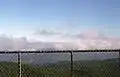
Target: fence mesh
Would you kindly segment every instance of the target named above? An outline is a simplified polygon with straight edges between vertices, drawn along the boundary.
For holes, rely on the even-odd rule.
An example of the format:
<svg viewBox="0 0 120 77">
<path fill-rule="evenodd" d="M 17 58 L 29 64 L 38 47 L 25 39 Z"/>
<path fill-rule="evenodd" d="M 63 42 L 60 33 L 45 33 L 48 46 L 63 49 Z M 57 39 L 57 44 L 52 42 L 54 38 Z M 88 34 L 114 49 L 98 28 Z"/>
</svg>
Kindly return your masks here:
<svg viewBox="0 0 120 77">
<path fill-rule="evenodd" d="M 29 77 L 27 76 L 32 77 L 70 77 L 70 54 L 68 53 L 36 53 L 38 54 L 32 53 L 33 54 L 28 53 L 24 53 L 24 55 L 23 53 L 21 57 L 22 65 L 22 77 Z"/>
<path fill-rule="evenodd" d="M 120 77 L 120 73 L 118 65 L 119 59 L 118 60 L 119 56 L 118 53 L 112 52 L 87 52 L 83 53 L 74 53 L 74 71 L 73 69 L 74 73 L 74 77 Z"/>
<path fill-rule="evenodd" d="M 19 70 L 18 65 L 17 54 L 0 54 L 0 77 L 18 77 L 19 75 Z"/>
<path fill-rule="evenodd" d="M 77 52 L 55 53 L 46 53 L 42 52 L 44 53 L 19 53 L 20 56 L 18 56 L 18 53 L 10 54 L 12 53 L 4 53 L 0 54 L 0 77 L 115 77 L 120 77 L 120 62 L 119 53 L 117 52 Z M 21 72 L 21 76 L 20 75 L 20 70 Z M 20 68 L 21 66 L 21 70 Z M 21 58 L 18 58 L 19 57 Z"/>
</svg>

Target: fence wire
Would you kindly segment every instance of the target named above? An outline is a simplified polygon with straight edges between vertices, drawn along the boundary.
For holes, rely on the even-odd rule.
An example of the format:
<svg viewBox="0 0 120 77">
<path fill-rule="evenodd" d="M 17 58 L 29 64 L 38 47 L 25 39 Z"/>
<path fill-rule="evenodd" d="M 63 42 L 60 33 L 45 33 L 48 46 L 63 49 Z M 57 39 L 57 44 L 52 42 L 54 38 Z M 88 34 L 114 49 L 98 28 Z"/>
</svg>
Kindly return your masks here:
<svg viewBox="0 0 120 77">
<path fill-rule="evenodd" d="M 38 54 L 32 53 L 33 54 L 29 53 L 23 53 L 21 57 L 22 65 L 22 77 L 29 77 L 27 76 L 32 77 L 40 77 L 38 76 L 43 77 L 64 77 L 65 72 L 71 71 L 70 70 L 70 64 L 66 62 L 70 62 L 70 57 L 69 55 L 71 54 L 67 53 L 36 53 Z M 66 64 L 63 64 L 64 63 Z"/>
<path fill-rule="evenodd" d="M 120 69 L 118 65 L 119 61 L 118 62 L 119 58 L 119 54 L 116 52 L 86 52 L 84 53 L 74 53 L 74 59 L 73 57 L 74 61 L 74 70 L 73 68 L 74 73 L 74 77 L 120 77 L 120 73 L 119 69 Z"/>
<path fill-rule="evenodd" d="M 33 51 L 14 51 L 8 52 L 10 51 L 4 52 L 5 51 L 0 52 L 0 77 L 120 77 L 120 63 L 119 50 L 105 51 L 107 52 L 103 51 L 105 50 L 93 52 L 91 51 L 72 51 L 72 50 L 70 51 Z"/>
<path fill-rule="evenodd" d="M 0 77 L 19 77 L 19 71 L 18 62 L 17 58 L 18 58 L 17 54 L 0 54 Z"/>
</svg>

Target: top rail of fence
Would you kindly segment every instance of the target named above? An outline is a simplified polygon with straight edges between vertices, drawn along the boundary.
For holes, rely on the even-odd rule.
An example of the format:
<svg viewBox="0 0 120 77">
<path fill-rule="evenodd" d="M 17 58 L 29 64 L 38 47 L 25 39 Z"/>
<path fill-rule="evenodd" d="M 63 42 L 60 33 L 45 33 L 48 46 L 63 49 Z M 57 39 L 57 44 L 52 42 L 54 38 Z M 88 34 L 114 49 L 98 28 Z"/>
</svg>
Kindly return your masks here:
<svg viewBox="0 0 120 77">
<path fill-rule="evenodd" d="M 32 51 L 28 50 L 30 51 L 27 50 L 21 51 L 22 50 L 10 51 L 0 51 L 0 54 L 9 53 L 65 53 L 78 52 L 120 52 L 120 49 L 97 49 L 93 50 L 52 50 L 40 51 L 42 50 L 38 51 L 39 50 L 34 51 L 30 50 Z"/>
</svg>

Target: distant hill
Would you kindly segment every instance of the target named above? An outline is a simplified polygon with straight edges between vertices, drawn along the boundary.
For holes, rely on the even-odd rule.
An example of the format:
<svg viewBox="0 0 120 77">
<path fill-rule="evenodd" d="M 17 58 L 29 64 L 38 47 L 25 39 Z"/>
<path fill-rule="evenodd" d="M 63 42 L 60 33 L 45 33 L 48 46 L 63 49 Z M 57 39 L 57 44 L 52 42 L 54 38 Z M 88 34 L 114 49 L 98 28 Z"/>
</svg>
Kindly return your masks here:
<svg viewBox="0 0 120 77">
<path fill-rule="evenodd" d="M 46 63 L 53 63 L 63 61 L 70 61 L 70 54 L 68 53 L 36 53 L 38 54 L 32 53 L 22 53 L 21 56 L 22 61 L 21 59 L 21 61 L 25 63 L 30 63 L 40 65 Z M 82 52 L 84 53 L 80 52 L 82 53 L 73 53 L 74 59 L 75 60 L 77 61 L 82 60 L 94 60 L 94 59 L 98 60 L 102 59 L 100 60 L 111 58 L 118 57 L 119 56 L 118 53 L 106 53 L 108 52 L 104 53 L 97 53 L 93 52 L 95 53 L 89 52 L 91 53 L 87 52 Z M 19 55 L 15 54 L 4 54 L 0 55 L 0 61 L 4 61 L 17 62 L 17 56 Z"/>
<path fill-rule="evenodd" d="M 88 60 L 79 61 L 75 61 L 74 64 L 74 68 L 73 73 L 74 77 L 120 77 L 120 72 L 117 63 L 118 65 L 118 58 L 113 58 L 115 59 L 98 60 L 86 61 Z M 68 61 L 60 61 L 62 62 L 52 63 L 47 63 L 41 66 L 37 66 L 30 64 L 22 64 L 22 77 L 70 77 L 70 62 Z M 0 62 L 0 76 L 3 77 L 18 77 L 18 67 L 17 63 L 11 62 Z"/>
</svg>

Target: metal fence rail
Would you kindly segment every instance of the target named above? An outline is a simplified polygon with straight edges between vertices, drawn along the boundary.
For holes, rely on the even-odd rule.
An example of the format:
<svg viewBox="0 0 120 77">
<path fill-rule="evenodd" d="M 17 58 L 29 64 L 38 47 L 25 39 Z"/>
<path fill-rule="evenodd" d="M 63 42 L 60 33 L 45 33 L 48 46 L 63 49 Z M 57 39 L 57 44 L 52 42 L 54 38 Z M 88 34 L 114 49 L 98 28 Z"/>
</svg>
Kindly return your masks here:
<svg viewBox="0 0 120 77">
<path fill-rule="evenodd" d="M 74 63 L 73 57 L 74 57 L 73 53 L 77 53 L 78 51 L 78 53 L 85 52 L 109 52 L 113 53 L 114 52 L 118 52 L 119 54 L 119 64 L 118 65 L 120 70 L 120 49 L 116 49 L 110 50 L 104 49 L 106 50 L 65 50 L 51 51 L 0 51 L 0 54 L 18 54 L 18 64 L 19 72 L 18 70 L 19 77 L 22 77 L 22 73 L 20 72 L 22 72 L 21 67 L 22 69 L 21 64 L 21 54 L 24 53 L 69 53 L 70 55 L 70 68 L 71 72 L 70 73 L 70 77 L 73 77 L 73 71 L 74 67 L 72 66 L 74 66 L 73 61 Z"/>
</svg>

